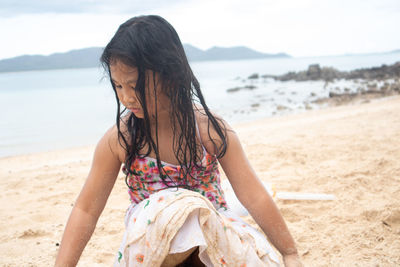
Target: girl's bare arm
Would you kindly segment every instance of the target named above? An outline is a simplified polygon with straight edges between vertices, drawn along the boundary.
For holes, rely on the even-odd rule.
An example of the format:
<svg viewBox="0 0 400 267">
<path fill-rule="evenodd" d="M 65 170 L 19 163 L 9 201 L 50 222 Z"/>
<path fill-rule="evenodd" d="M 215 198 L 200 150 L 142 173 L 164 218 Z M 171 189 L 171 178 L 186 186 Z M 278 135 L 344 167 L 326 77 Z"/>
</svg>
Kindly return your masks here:
<svg viewBox="0 0 400 267">
<path fill-rule="evenodd" d="M 115 127 L 108 131 L 98 143 L 95 152 L 90 172 L 86 181 L 79 195 L 73 208 L 66 226 L 61 243 L 55 266 L 76 266 L 81 254 L 92 234 L 95 228 L 98 219 L 105 206 L 107 200 L 115 182 L 117 176 L 120 169 L 121 163 L 115 151 L 116 143 L 116 130 Z"/>
<path fill-rule="evenodd" d="M 228 145 L 226 153 L 219 161 L 233 188 L 236 195 L 240 201 L 246 208 L 270 240 L 273 245 L 277 248 L 284 258 L 287 257 L 297 256 L 297 250 L 293 239 L 277 207 L 252 168 L 244 152 L 236 133 L 227 125 L 228 130 L 227 133 Z"/>
</svg>

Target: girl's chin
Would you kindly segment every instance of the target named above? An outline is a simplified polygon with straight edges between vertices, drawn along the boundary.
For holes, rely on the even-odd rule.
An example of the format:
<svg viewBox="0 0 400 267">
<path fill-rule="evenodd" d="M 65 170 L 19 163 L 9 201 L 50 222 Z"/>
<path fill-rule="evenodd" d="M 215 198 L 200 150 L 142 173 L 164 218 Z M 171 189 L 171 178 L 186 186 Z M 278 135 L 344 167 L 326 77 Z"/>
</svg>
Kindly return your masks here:
<svg viewBox="0 0 400 267">
<path fill-rule="evenodd" d="M 144 115 L 142 113 L 138 112 L 134 112 L 130 111 L 135 115 L 135 117 L 143 119 L 141 118 L 144 118 Z"/>
</svg>

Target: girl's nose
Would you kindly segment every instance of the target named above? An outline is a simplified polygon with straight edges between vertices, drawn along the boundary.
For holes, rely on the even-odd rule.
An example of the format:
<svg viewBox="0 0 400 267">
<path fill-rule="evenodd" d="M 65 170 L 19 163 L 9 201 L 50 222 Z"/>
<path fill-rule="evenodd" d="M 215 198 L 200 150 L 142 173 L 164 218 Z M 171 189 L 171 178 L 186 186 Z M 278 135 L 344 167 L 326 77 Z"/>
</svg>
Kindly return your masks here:
<svg viewBox="0 0 400 267">
<path fill-rule="evenodd" d="M 123 97 L 126 103 L 127 102 L 132 103 L 136 102 L 137 98 L 135 92 L 131 89 L 129 88 L 124 90 Z"/>
</svg>

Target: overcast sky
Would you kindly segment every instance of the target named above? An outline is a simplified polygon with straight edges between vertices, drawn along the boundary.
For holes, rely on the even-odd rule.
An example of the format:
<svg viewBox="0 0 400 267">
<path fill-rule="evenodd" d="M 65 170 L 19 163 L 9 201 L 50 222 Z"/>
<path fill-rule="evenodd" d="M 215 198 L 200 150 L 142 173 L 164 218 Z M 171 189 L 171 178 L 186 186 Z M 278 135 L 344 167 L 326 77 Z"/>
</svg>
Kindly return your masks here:
<svg viewBox="0 0 400 267">
<path fill-rule="evenodd" d="M 189 43 L 202 49 L 207 49 L 213 46 L 221 46 L 225 47 L 244 45 L 262 52 L 271 53 L 285 52 L 294 56 L 314 56 L 391 51 L 400 48 L 400 0 L 234 0 L 171 0 L 167 1 L 157 0 L 67 0 L 0 0 L 0 59 L 26 54 L 48 54 L 95 46 L 105 46 L 121 23 L 133 16 L 144 14 L 158 14 L 167 19 L 176 29 L 183 43 Z"/>
</svg>

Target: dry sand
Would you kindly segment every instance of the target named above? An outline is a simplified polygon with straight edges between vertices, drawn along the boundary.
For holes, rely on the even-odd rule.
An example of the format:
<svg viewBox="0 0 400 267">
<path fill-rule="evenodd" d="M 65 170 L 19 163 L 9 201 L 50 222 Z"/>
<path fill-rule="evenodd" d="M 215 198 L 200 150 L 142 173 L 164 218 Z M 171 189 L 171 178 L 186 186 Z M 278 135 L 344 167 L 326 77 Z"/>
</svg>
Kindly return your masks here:
<svg viewBox="0 0 400 267">
<path fill-rule="evenodd" d="M 370 103 L 332 108 L 283 117 L 277 117 L 235 126 L 252 164 L 261 179 L 273 183 L 277 191 L 328 193 L 337 195 L 335 201 L 276 201 L 298 245 L 299 252 L 306 266 L 400 266 L 400 97 L 386 99 L 375 100 Z M 0 240 L 1 266 L 49 266 L 53 264 L 63 230 L 74 201 L 84 182 L 89 169 L 94 146 L 6 158 L 0 159 L 0 178 L 1 201 Z M 79 266 L 111 266 L 124 231 L 123 219 L 124 213 L 129 203 L 123 176 L 120 175 L 94 234 L 82 256 Z"/>
</svg>

